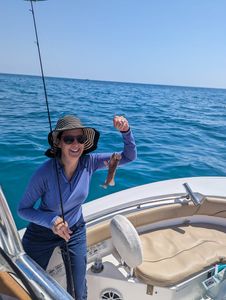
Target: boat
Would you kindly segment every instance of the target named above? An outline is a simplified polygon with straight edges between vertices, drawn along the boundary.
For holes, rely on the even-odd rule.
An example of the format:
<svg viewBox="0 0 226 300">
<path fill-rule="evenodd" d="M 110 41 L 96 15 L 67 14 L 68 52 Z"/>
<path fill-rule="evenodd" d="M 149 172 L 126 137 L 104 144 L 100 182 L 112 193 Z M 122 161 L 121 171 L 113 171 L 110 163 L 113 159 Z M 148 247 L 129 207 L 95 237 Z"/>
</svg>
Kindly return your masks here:
<svg viewBox="0 0 226 300">
<path fill-rule="evenodd" d="M 226 298 L 226 177 L 190 177 L 156 182 L 120 191 L 84 204 L 83 211 L 87 227 L 87 272 L 88 300 L 108 300 L 112 299 L 125 300 L 222 300 Z M 24 253 L 20 240 L 24 232 L 24 228 L 18 232 L 3 193 L 1 190 L 0 243 L 2 251 L 0 256 L 1 264 L 0 281 L 6 274 L 28 295 L 34 291 L 43 297 L 38 299 L 73 299 L 65 291 L 66 285 L 65 270 L 59 249 L 55 249 L 50 261 L 46 272 L 39 267 Z M 15 270 L 12 277 L 12 268 L 4 257 L 9 257 Z M 13 295 L 17 299 L 26 299 Z M 36 299 L 30 296 L 28 299 Z M 2 293 L 2 282 L 0 292 Z"/>
<path fill-rule="evenodd" d="M 83 213 L 87 228 L 87 274 L 88 300 L 216 300 L 226 300 L 226 177 L 193 177 L 167 180 L 148 184 L 121 191 L 95 200 L 83 205 Z M 66 275 L 64 265 L 59 247 L 55 249 L 49 263 L 46 271 L 36 264 L 24 251 L 21 240 L 26 228 L 18 231 L 3 192 L 0 187 L 0 299 L 7 300 L 34 300 L 39 299 L 56 300 L 60 299 L 69 300 L 73 299 L 66 291 Z M 49 121 L 51 130 L 51 123 L 46 90 L 34 13 L 32 2 L 41 0 L 30 0 L 34 25 Z"/>
</svg>

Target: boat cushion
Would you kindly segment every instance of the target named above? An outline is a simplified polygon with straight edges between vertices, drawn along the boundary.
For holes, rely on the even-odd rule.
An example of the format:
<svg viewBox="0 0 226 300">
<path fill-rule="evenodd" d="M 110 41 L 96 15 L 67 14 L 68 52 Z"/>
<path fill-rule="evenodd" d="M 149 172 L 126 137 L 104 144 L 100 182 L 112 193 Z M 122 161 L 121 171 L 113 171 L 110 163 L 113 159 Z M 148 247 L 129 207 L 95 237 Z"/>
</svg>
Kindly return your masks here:
<svg viewBox="0 0 226 300">
<path fill-rule="evenodd" d="M 157 222 L 171 219 L 184 217 L 196 215 L 201 215 L 214 216 L 224 218 L 226 218 L 225 198 L 219 198 L 207 197 L 201 206 L 195 207 L 193 203 L 188 203 L 186 206 L 180 203 L 176 203 L 171 205 L 159 206 L 148 209 L 142 210 L 138 210 L 135 212 L 126 216 L 136 228 Z M 88 246 L 91 246 L 101 242 L 111 237 L 109 223 L 109 221 L 105 221 L 98 224 L 87 228 L 87 240 Z"/>
<path fill-rule="evenodd" d="M 226 229 L 220 226 L 201 224 L 193 225 L 185 225 L 168 228 L 160 229 L 140 236 L 143 248 L 143 261 L 141 265 L 136 268 L 136 276 L 143 280 L 146 284 L 161 286 L 171 286 L 181 282 L 217 263 L 226 262 Z"/>
<path fill-rule="evenodd" d="M 0 272 L 0 299 L 6 299 L 24 300 L 31 300 L 31 298 L 22 286 L 18 283 L 16 279 L 15 279 L 7 272 Z"/>
<path fill-rule="evenodd" d="M 133 268 L 141 264 L 143 260 L 142 253 L 142 245 L 138 234 L 136 230 L 132 224 L 125 216 L 121 215 L 116 215 L 111 221 L 111 231 L 112 241 L 114 246 L 118 252 L 123 261 L 130 267 Z"/>
</svg>

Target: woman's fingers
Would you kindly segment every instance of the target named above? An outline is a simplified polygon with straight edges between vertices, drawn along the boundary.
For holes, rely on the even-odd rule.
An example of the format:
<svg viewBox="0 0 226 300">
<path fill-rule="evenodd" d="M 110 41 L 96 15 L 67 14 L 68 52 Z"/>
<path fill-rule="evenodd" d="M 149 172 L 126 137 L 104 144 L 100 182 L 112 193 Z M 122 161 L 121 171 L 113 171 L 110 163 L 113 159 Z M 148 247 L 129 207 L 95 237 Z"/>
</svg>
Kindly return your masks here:
<svg viewBox="0 0 226 300">
<path fill-rule="evenodd" d="M 125 117 L 121 116 L 115 116 L 113 120 L 114 126 L 117 129 L 121 131 L 127 131 L 129 129 L 129 125 L 128 121 Z"/>
<path fill-rule="evenodd" d="M 67 242 L 70 238 L 70 236 L 68 227 L 66 227 L 65 225 L 61 227 L 59 231 L 60 236 L 66 240 Z"/>
<path fill-rule="evenodd" d="M 67 241 L 70 239 L 70 235 L 72 232 L 69 228 L 67 222 L 63 222 L 64 221 L 60 222 L 56 222 L 58 223 L 54 225 L 52 229 L 54 233 L 58 235 Z"/>
</svg>

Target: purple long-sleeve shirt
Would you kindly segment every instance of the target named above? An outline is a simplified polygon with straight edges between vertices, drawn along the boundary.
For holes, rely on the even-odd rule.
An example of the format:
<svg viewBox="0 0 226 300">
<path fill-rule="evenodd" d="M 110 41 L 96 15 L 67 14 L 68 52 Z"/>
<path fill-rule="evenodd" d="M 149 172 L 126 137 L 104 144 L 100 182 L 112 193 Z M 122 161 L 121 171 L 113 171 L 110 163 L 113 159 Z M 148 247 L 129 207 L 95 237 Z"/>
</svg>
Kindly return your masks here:
<svg viewBox="0 0 226 300">
<path fill-rule="evenodd" d="M 61 215 L 61 209 L 59 191 L 56 172 L 55 159 L 50 159 L 39 167 L 32 177 L 20 202 L 18 208 L 18 212 L 19 216 L 29 221 L 43 226 L 48 228 L 52 228 L 54 222 L 57 217 Z M 64 170 L 57 159 L 56 161 L 59 177 L 61 193 L 62 197 L 65 219 L 68 223 L 70 227 L 78 221 L 82 213 L 82 207 L 81 207 L 88 195 L 92 174 L 97 170 L 105 167 L 104 161 L 108 161 L 113 153 L 95 153 L 93 154 L 88 154 L 80 157 L 79 162 L 74 174 L 69 181 L 65 175 Z M 122 158 L 120 162 L 120 165 L 124 164 L 133 160 L 136 158 L 136 145 L 131 130 L 122 133 L 124 148 L 122 152 Z M 39 208 L 34 207 L 39 198 L 41 199 Z"/>
</svg>

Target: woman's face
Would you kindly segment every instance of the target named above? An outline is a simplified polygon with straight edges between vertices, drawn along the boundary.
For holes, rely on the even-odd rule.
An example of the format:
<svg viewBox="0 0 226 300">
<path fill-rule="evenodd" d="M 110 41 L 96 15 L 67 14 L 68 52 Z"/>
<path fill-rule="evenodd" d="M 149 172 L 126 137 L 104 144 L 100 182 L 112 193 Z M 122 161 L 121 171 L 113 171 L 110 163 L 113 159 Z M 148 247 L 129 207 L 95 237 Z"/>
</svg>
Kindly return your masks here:
<svg viewBox="0 0 226 300">
<path fill-rule="evenodd" d="M 62 133 L 58 147 L 61 148 L 62 154 L 62 159 L 78 159 L 82 154 L 84 150 L 84 143 L 81 143 L 82 136 L 84 135 L 82 129 L 72 129 L 74 130 L 69 130 L 65 131 Z"/>
</svg>

